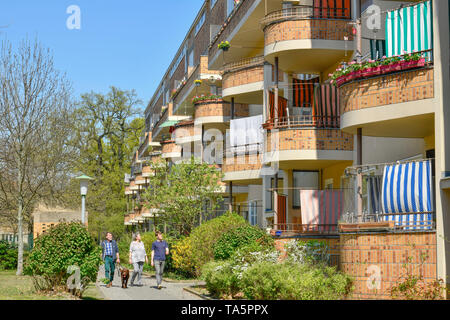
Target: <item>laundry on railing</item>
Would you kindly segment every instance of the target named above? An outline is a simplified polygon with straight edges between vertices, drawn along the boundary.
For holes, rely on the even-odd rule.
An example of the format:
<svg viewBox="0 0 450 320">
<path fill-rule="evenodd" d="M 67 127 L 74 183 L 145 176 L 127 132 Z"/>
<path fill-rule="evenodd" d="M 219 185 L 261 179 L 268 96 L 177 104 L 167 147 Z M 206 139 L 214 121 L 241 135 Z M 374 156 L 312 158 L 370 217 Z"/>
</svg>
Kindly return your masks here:
<svg viewBox="0 0 450 320">
<path fill-rule="evenodd" d="M 258 144 L 262 144 L 264 139 L 262 126 L 263 120 L 263 115 L 257 115 L 259 116 L 248 117 L 232 120 L 230 122 L 230 143 L 231 147 L 243 146 L 247 145 Z"/>
<path fill-rule="evenodd" d="M 382 211 L 387 215 L 384 215 L 384 221 L 395 221 L 395 225 L 406 226 L 405 229 L 411 230 L 420 229 L 431 229 L 433 218 L 433 201 L 432 164 L 431 160 L 419 161 L 389 165 L 385 166 L 383 175 L 382 190 L 381 199 L 382 197 Z M 393 212 L 393 216 L 388 214 Z"/>
<path fill-rule="evenodd" d="M 276 111 L 275 108 L 275 95 L 273 92 L 269 91 L 269 106 L 270 110 L 269 111 L 269 115 L 270 119 L 279 119 L 283 117 L 286 117 L 286 109 L 288 100 L 280 96 L 278 96 L 278 107 Z"/>
<path fill-rule="evenodd" d="M 319 77 L 314 78 L 306 80 L 300 80 L 293 77 L 293 107 L 302 107 L 306 106 L 310 107 L 312 105 L 314 96 L 314 85 L 319 82 Z"/>
<path fill-rule="evenodd" d="M 340 190 L 300 190 L 301 214 L 303 225 L 325 225 L 325 231 L 330 231 L 335 230 L 342 211 L 343 197 L 343 192 Z"/>
<path fill-rule="evenodd" d="M 312 112 L 313 114 L 313 119 L 317 119 L 315 125 L 318 127 L 335 127 L 339 128 L 339 120 L 340 116 L 339 103 L 339 95 L 336 86 L 329 84 L 316 84 L 314 88 L 314 99 Z"/>
<path fill-rule="evenodd" d="M 313 4 L 314 8 L 314 18 L 346 18 L 351 19 L 351 0 L 337 0 L 333 1 L 325 0 L 314 0 Z"/>
</svg>

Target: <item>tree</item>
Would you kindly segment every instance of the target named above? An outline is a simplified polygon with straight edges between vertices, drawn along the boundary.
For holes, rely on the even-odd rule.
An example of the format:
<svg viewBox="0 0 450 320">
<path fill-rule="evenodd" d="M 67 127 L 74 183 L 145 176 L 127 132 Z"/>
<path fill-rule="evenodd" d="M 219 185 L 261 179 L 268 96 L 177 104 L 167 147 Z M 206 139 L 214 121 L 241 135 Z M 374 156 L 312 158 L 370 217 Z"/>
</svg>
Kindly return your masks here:
<svg viewBox="0 0 450 320">
<path fill-rule="evenodd" d="M 219 182 L 222 177 L 222 173 L 215 167 L 205 163 L 199 163 L 192 157 L 190 160 L 174 164 L 169 168 L 162 162 L 150 164 L 155 175 L 150 178 L 149 183 L 150 187 L 145 191 L 142 197 L 145 206 L 154 209 L 159 209 L 158 214 L 158 221 L 173 226 L 181 235 L 190 233 L 193 228 L 201 223 L 205 207 L 205 203 L 210 202 L 212 211 L 216 208 L 218 201 L 222 199 L 219 193 L 220 187 Z"/>
<path fill-rule="evenodd" d="M 36 40 L 33 45 L 25 39 L 16 50 L 6 41 L 2 43 L 0 59 L 0 199 L 7 207 L 7 212 L 16 212 L 17 217 L 18 247 L 18 259 L 17 274 L 21 276 L 23 269 L 23 228 L 24 222 L 31 222 L 30 215 L 36 203 L 41 200 L 50 198 L 63 190 L 66 183 L 73 155 L 72 150 L 66 143 L 70 138 L 69 118 L 71 102 L 71 90 L 70 85 L 66 78 L 55 69 L 52 56 L 48 49 L 43 49 Z"/>
<path fill-rule="evenodd" d="M 89 213 L 89 231 L 92 235 L 97 237 L 101 232 L 110 231 L 117 237 L 124 231 L 123 216 L 126 211 L 126 198 L 124 192 L 124 174 L 130 171 L 131 159 L 133 153 L 139 145 L 139 140 L 144 128 L 144 119 L 139 117 L 141 110 L 137 107 L 141 103 L 134 90 L 129 91 L 111 87 L 107 94 L 93 93 L 83 94 L 74 113 L 74 127 L 75 137 L 72 145 L 78 150 L 79 156 L 76 161 L 76 171 L 84 173 L 96 179 L 91 183 L 87 197 L 87 209 Z M 79 197 L 72 196 L 78 192 L 78 184 L 74 181 L 71 190 L 67 192 L 67 200 L 74 199 L 78 201 Z"/>
</svg>

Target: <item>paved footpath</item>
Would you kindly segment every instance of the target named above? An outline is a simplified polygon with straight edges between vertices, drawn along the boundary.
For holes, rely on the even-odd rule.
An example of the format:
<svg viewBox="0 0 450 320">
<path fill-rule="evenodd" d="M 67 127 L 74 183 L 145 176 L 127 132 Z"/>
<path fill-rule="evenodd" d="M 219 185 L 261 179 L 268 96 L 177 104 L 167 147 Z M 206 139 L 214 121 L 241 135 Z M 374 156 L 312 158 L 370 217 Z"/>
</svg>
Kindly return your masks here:
<svg viewBox="0 0 450 320">
<path fill-rule="evenodd" d="M 116 269 L 112 287 L 106 288 L 107 285 L 97 280 L 97 286 L 107 300 L 201 300 L 201 298 L 182 289 L 185 287 L 191 286 L 196 284 L 195 282 L 181 283 L 175 283 L 163 281 L 162 285 L 163 289 L 156 289 L 156 279 L 143 275 L 141 279 L 143 286 L 139 287 L 129 287 L 126 289 L 121 288 L 121 282 Z M 98 279 L 104 278 L 104 266 L 101 266 L 99 272 Z M 131 280 L 132 271 L 130 271 L 130 278 Z"/>
</svg>

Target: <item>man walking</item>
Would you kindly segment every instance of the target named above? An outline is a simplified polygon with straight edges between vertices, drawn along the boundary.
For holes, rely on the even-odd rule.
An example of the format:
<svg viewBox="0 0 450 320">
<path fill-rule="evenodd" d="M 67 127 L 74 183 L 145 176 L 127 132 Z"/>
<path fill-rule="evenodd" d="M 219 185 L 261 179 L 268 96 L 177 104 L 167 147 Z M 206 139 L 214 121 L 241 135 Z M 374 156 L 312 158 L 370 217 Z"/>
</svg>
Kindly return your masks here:
<svg viewBox="0 0 450 320">
<path fill-rule="evenodd" d="M 103 241 L 101 245 L 102 249 L 102 259 L 105 265 L 105 278 L 109 279 L 109 283 L 107 284 L 107 288 L 111 287 L 114 276 L 115 267 L 115 263 L 120 263 L 119 254 L 119 250 L 116 241 L 112 239 L 113 237 L 111 233 L 107 232 L 106 236 L 106 240 Z"/>
<path fill-rule="evenodd" d="M 163 240 L 162 232 L 158 231 L 156 233 L 157 240 L 153 242 L 152 246 L 151 257 L 151 265 L 155 267 L 156 274 L 157 288 L 161 289 L 162 278 L 166 257 L 169 253 L 169 250 L 167 242 Z"/>
</svg>

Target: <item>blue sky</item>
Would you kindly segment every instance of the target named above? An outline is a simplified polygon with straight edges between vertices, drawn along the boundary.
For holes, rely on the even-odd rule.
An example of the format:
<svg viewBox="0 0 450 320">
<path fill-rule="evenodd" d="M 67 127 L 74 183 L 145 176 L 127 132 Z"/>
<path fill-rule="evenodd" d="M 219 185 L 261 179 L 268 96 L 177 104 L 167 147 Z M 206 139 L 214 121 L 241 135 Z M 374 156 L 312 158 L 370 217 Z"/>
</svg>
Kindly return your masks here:
<svg viewBox="0 0 450 320">
<path fill-rule="evenodd" d="M 204 0 L 130 0 L 124 1 L 110 0 L 0 0 L 0 26 L 9 26 L 0 30 L 0 39 L 8 39 L 14 44 L 27 37 L 33 40 L 36 36 L 42 44 L 52 50 L 57 68 L 67 73 L 67 77 L 72 81 L 76 98 L 82 93 L 92 91 L 106 93 L 111 85 L 127 90 L 135 89 L 143 101 L 143 110 L 154 92 L 202 4 Z M 70 5 L 78 5 L 81 11 L 81 30 L 69 30 L 65 24 L 70 15 L 65 12 Z"/>
</svg>

